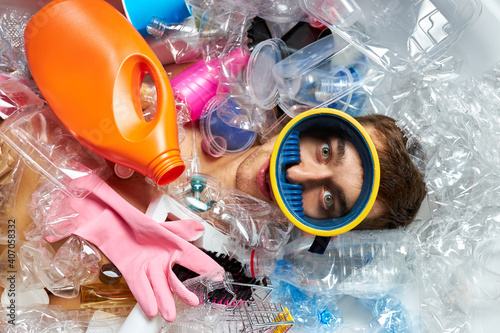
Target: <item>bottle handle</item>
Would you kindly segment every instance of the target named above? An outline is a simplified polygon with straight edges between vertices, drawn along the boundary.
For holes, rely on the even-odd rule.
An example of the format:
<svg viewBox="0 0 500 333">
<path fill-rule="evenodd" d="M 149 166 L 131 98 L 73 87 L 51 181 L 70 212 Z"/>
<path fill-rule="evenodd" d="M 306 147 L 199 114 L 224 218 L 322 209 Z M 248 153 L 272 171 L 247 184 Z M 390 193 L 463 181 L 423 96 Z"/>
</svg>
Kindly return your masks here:
<svg viewBox="0 0 500 333">
<path fill-rule="evenodd" d="M 173 95 L 168 78 L 163 69 L 158 68 L 157 64 L 145 55 L 136 53 L 127 57 L 122 63 L 116 77 L 113 93 L 113 106 L 116 125 L 123 136 L 132 141 L 137 141 L 145 137 L 154 129 L 156 125 L 166 112 L 172 112 L 176 114 Z M 149 121 L 145 119 L 142 111 L 141 96 L 141 88 L 144 77 L 148 74 L 151 75 L 156 88 L 157 100 L 157 104 L 154 117 Z M 129 112 L 133 110 L 136 112 Z"/>
</svg>

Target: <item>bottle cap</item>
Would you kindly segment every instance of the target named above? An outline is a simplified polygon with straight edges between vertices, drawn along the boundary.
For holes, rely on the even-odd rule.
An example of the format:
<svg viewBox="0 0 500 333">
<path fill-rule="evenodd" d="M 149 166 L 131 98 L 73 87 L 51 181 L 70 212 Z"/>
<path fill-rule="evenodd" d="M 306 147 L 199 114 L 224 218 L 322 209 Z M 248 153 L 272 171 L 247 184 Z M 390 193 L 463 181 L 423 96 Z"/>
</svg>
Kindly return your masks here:
<svg viewBox="0 0 500 333">
<path fill-rule="evenodd" d="M 114 172 L 118 178 L 125 179 L 131 178 L 135 171 L 127 167 L 123 166 L 119 164 L 115 164 L 114 167 Z"/>
<path fill-rule="evenodd" d="M 120 271 L 118 270 L 114 264 L 110 263 L 105 263 L 107 264 L 102 265 L 100 269 L 99 276 L 99 280 L 103 283 L 109 285 L 114 285 L 120 282 L 122 276 Z"/>
</svg>

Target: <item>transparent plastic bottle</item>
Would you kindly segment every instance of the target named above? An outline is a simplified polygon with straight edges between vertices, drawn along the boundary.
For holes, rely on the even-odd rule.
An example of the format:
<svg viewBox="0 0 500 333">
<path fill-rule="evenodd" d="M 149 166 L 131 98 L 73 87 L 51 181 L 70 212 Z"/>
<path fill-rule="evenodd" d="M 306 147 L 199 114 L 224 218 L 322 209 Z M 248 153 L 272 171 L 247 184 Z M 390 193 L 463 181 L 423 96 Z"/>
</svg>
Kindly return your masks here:
<svg viewBox="0 0 500 333">
<path fill-rule="evenodd" d="M 390 292 L 399 292 L 405 288 L 413 278 L 411 271 L 412 247 L 408 240 L 403 240 L 403 233 L 398 230 L 383 230 L 379 231 L 352 231 L 338 236 L 329 243 L 324 254 L 312 253 L 308 251 L 314 239 L 304 236 L 290 242 L 284 246 L 283 255 L 272 259 L 261 258 L 262 252 L 255 251 L 247 265 L 254 267 L 254 271 L 267 273 L 272 272 L 270 276 L 306 290 L 330 294 L 345 294 L 361 297 L 380 297 Z"/>
<path fill-rule="evenodd" d="M 351 231 L 339 236 L 329 243 L 324 254 L 320 255 L 308 251 L 312 241 L 309 237 L 302 237 L 290 243 L 285 246 L 283 259 L 278 261 L 275 274 L 293 284 L 309 287 L 322 291 L 327 292 L 364 296 L 371 294 L 384 294 L 395 289 L 402 288 L 412 277 L 408 263 L 411 253 L 408 243 L 402 241 L 402 231 L 381 230 L 383 231 Z"/>
</svg>

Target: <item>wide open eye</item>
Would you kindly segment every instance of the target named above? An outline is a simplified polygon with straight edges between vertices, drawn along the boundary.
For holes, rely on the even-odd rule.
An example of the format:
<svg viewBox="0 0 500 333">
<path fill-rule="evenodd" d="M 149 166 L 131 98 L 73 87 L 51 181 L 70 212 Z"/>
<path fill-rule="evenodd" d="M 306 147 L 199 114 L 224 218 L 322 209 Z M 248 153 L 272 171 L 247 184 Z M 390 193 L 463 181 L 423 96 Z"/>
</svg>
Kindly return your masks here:
<svg viewBox="0 0 500 333">
<path fill-rule="evenodd" d="M 331 154 L 331 150 L 330 146 L 328 142 L 324 142 L 321 147 L 321 154 L 322 158 L 326 160 L 327 159 L 329 158 Z"/>
<path fill-rule="evenodd" d="M 327 210 L 330 211 L 334 203 L 334 197 L 332 193 L 329 190 L 325 189 L 324 191 L 323 198 L 324 205 Z"/>
</svg>

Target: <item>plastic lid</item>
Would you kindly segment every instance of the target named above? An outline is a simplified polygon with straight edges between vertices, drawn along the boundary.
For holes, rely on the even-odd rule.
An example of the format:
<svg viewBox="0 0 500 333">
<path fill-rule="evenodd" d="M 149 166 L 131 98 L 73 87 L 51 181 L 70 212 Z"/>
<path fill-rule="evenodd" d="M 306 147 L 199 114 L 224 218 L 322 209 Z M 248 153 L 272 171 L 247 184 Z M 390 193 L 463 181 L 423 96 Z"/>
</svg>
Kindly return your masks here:
<svg viewBox="0 0 500 333">
<path fill-rule="evenodd" d="M 133 176 L 134 172 L 135 171 L 127 167 L 123 166 L 119 164 L 115 164 L 114 167 L 114 169 L 115 175 L 121 179 L 127 179 Z"/>
<path fill-rule="evenodd" d="M 236 103 L 232 99 L 228 99 L 221 103 L 216 95 L 207 103 L 200 117 L 200 130 L 203 137 L 202 148 L 204 152 L 218 158 L 224 154 L 236 154 L 241 153 L 249 149 L 253 144 L 257 137 L 257 133 L 228 125 L 218 116 L 217 109 L 221 107 L 226 108 L 230 108 L 232 112 L 236 115 L 241 112 L 238 108 Z"/>
<path fill-rule="evenodd" d="M 253 101 L 260 107 L 264 109 L 271 109 L 277 105 L 278 95 L 278 88 L 272 70 L 275 64 L 288 56 L 289 52 L 284 41 L 277 38 L 272 38 L 258 44 L 253 51 L 250 57 L 247 68 L 247 82 L 249 89 L 249 93 Z"/>
</svg>

